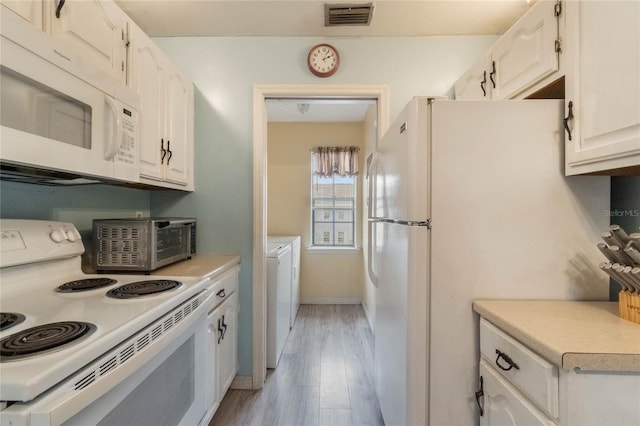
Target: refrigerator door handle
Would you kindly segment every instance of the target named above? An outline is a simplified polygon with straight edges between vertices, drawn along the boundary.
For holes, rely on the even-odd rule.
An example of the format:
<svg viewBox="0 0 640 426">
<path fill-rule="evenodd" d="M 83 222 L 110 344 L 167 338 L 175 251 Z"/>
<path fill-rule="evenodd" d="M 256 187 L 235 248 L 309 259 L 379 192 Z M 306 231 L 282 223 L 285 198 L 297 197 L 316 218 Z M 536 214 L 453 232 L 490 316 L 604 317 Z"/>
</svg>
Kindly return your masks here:
<svg viewBox="0 0 640 426">
<path fill-rule="evenodd" d="M 377 152 L 371 153 L 371 160 L 367 168 L 368 191 L 367 196 L 368 196 L 367 205 L 367 216 L 370 220 L 375 218 L 375 204 L 377 191 L 376 190 L 377 170 L 377 166 L 379 155 Z"/>
<path fill-rule="evenodd" d="M 368 162 L 367 169 L 368 191 L 367 207 L 368 227 L 367 232 L 368 236 L 367 247 L 367 269 L 369 278 L 373 285 L 377 287 L 377 277 L 373 265 L 375 261 L 374 257 L 373 248 L 376 244 L 376 221 L 375 216 L 376 208 L 375 204 L 377 191 L 376 192 L 377 180 L 377 166 L 379 155 L 376 151 L 371 154 L 371 161 Z"/>
<path fill-rule="evenodd" d="M 367 256 L 367 267 L 369 278 L 373 285 L 376 287 L 378 286 L 377 275 L 373 267 L 374 259 L 373 248 L 376 243 L 376 226 L 377 222 L 374 220 L 368 220 L 368 233 Z"/>
</svg>

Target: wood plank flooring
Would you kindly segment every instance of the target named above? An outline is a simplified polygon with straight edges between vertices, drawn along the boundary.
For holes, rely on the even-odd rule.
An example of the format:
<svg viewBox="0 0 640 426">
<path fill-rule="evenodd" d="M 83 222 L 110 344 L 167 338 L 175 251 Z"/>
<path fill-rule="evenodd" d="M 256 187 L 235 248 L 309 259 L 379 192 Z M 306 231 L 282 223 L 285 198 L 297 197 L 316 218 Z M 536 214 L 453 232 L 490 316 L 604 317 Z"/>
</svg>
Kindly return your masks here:
<svg viewBox="0 0 640 426">
<path fill-rule="evenodd" d="M 265 426 L 276 425 L 291 425 L 342 426 L 359 425 L 384 426 L 374 387 L 373 337 L 361 305 L 301 305 L 296 321 L 287 341 L 277 368 L 269 371 L 264 388 L 256 391 L 240 390 L 229 390 L 208 426 L 239 425 Z"/>
</svg>

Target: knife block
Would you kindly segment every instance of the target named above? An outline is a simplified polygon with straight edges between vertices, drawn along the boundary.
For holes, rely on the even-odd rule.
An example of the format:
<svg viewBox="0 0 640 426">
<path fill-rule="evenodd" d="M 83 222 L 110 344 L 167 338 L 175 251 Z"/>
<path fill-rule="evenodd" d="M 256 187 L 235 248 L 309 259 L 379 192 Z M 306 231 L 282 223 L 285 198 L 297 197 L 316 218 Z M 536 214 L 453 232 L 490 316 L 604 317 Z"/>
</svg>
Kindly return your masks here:
<svg viewBox="0 0 640 426">
<path fill-rule="evenodd" d="M 621 291 L 619 294 L 619 316 L 624 319 L 640 324 L 640 294 L 633 293 L 626 291 Z"/>
</svg>

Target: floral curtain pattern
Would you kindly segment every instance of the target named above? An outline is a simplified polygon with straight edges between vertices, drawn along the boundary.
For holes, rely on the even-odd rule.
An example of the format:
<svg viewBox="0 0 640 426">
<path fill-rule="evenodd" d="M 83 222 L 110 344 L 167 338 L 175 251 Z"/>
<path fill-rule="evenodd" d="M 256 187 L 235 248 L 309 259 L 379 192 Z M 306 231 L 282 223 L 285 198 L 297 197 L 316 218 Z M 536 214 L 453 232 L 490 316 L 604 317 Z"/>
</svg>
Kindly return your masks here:
<svg viewBox="0 0 640 426">
<path fill-rule="evenodd" d="M 344 147 L 317 147 L 312 150 L 313 161 L 312 164 L 314 174 L 321 176 L 331 176 L 335 174 L 342 176 L 354 176 L 358 174 L 358 154 L 359 148 L 354 146 L 346 146 Z"/>
</svg>

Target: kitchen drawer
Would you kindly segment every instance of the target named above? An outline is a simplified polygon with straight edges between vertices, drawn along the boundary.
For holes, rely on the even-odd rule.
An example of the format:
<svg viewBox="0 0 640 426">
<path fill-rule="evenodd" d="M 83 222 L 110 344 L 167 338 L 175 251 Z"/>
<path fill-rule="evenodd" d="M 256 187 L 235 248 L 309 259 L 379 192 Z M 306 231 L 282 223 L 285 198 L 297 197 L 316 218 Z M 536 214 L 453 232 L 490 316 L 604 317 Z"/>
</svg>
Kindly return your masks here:
<svg viewBox="0 0 640 426">
<path fill-rule="evenodd" d="M 482 357 L 496 369 L 502 376 L 516 387 L 545 413 L 554 418 L 558 419 L 558 396 L 559 384 L 557 368 L 487 321 L 483 317 L 480 322 L 480 349 Z"/>
<path fill-rule="evenodd" d="M 525 425 L 529 426 L 538 425 L 554 425 L 556 424 L 532 404 L 516 389 L 494 368 L 485 359 L 481 359 L 479 371 L 483 381 L 484 397 L 484 412 L 480 419 L 480 426 L 509 425 Z"/>
<path fill-rule="evenodd" d="M 213 285 L 209 284 L 209 288 L 216 296 L 211 308 L 215 308 L 218 306 L 232 294 L 236 292 L 238 284 L 238 268 L 235 267 L 212 279 Z"/>
</svg>

